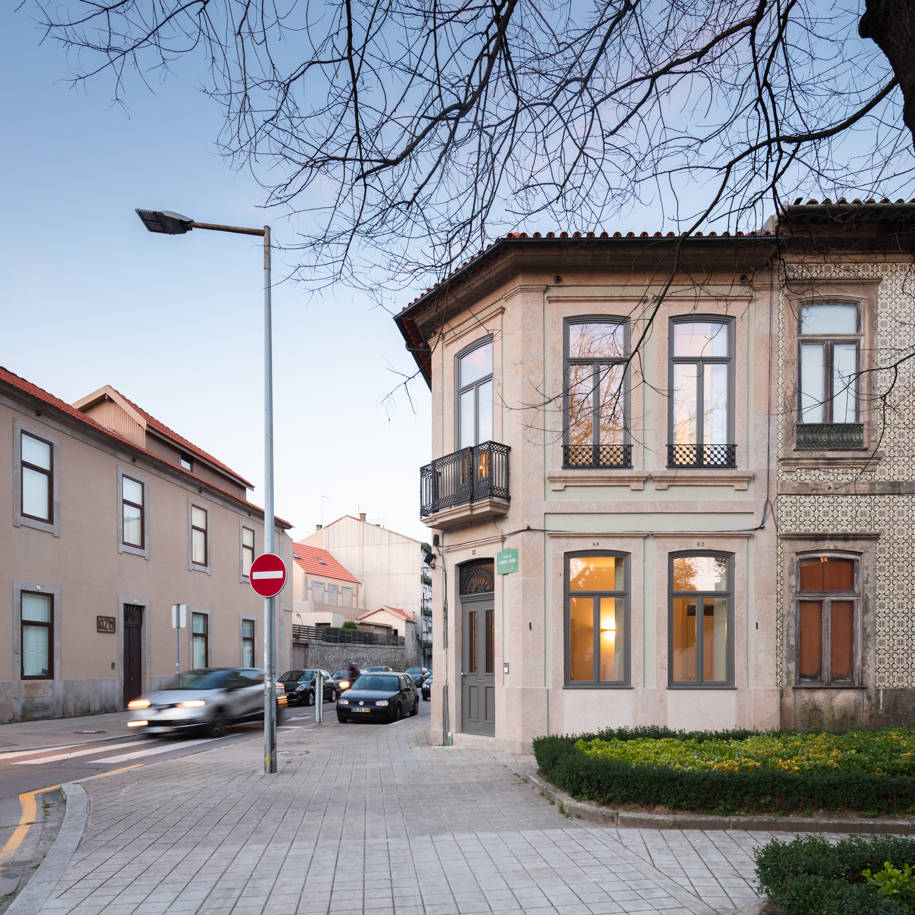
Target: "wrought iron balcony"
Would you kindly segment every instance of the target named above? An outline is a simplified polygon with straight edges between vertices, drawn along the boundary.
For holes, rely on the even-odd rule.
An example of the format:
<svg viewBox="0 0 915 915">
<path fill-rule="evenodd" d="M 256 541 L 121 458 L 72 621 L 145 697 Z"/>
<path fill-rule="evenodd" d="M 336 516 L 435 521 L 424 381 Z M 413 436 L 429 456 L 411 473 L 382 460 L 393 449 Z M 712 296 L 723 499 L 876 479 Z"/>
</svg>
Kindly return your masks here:
<svg viewBox="0 0 915 915">
<path fill-rule="evenodd" d="M 857 423 L 805 423 L 796 425 L 796 449 L 801 450 L 827 450 L 860 449 L 864 447 L 863 424 Z"/>
<path fill-rule="evenodd" d="M 421 468 L 421 517 L 425 518 L 465 506 L 471 510 L 457 513 L 455 520 L 464 520 L 469 515 L 481 518 L 485 515 L 505 514 L 510 500 L 509 485 L 509 446 L 490 441 L 472 447 L 468 447 L 436 460 Z M 437 518 L 435 526 L 440 526 Z"/>
<path fill-rule="evenodd" d="M 563 467 L 568 469 L 589 468 L 631 468 L 631 462 L 632 448 L 631 444 L 617 444 L 583 445 L 563 445 Z"/>
<path fill-rule="evenodd" d="M 736 444 L 668 444 L 668 468 L 736 468 Z"/>
</svg>

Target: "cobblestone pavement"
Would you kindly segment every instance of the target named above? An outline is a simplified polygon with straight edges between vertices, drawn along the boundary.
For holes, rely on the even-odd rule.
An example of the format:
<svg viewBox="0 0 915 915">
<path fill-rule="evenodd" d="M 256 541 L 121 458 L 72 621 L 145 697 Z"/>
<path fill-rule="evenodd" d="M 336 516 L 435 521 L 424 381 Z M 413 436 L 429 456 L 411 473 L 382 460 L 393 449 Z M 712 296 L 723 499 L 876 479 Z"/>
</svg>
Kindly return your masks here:
<svg viewBox="0 0 915 915">
<path fill-rule="evenodd" d="M 429 746 L 427 716 L 390 725 L 334 724 L 280 731 L 277 775 L 264 776 L 260 741 L 237 741 L 209 752 L 83 782 L 91 805 L 80 843 L 41 911 L 51 913 L 233 913 L 237 915 L 365 912 L 398 915 L 462 913 L 728 913 L 754 901 L 752 849 L 775 834 L 767 833 L 619 829 L 567 818 L 524 779 L 534 771 L 534 760 L 480 749 Z"/>
</svg>

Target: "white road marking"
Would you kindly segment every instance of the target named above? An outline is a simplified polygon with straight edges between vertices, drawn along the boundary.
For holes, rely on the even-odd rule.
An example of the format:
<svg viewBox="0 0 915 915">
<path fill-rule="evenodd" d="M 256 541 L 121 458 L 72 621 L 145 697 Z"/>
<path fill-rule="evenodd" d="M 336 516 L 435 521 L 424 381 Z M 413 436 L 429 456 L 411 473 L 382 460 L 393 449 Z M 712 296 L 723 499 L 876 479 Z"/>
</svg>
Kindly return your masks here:
<svg viewBox="0 0 915 915">
<path fill-rule="evenodd" d="M 36 755 L 40 753 L 71 748 L 71 747 L 84 745 L 85 744 L 73 744 L 63 745 L 5 752 L 0 753 L 0 761 L 28 755 Z"/>
<path fill-rule="evenodd" d="M 15 765 L 32 765 L 45 764 L 87 755 L 103 752 L 113 747 L 97 746 L 91 748 L 64 753 L 38 759 L 21 760 L 13 763 Z M 117 744 L 117 748 L 124 747 L 133 746 L 145 743 L 145 740 L 135 740 Z"/>
<path fill-rule="evenodd" d="M 97 763 L 114 764 L 119 763 L 142 757 L 155 755 L 176 750 L 194 748 L 218 740 L 227 740 L 227 737 L 216 737 L 178 743 L 172 742 L 147 748 L 147 749 L 105 758 L 92 761 Z"/>
</svg>

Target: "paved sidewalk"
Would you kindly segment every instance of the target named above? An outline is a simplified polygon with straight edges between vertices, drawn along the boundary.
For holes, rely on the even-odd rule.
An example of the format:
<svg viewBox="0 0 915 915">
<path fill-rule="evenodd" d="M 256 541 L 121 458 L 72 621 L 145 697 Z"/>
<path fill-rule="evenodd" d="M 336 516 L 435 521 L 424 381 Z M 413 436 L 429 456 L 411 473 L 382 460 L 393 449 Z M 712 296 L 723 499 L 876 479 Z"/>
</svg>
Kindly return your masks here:
<svg viewBox="0 0 915 915">
<path fill-rule="evenodd" d="M 427 741 L 428 716 L 389 725 L 349 724 L 280 731 L 279 773 L 264 776 L 260 741 L 240 741 L 197 755 L 83 782 L 70 791 L 88 793 L 89 810 L 76 851 L 70 849 L 41 913 L 223 913 L 269 915 L 370 912 L 379 915 L 449 915 L 453 913 L 729 913 L 754 901 L 752 849 L 776 834 L 743 831 L 627 830 L 566 818 L 524 780 L 534 769 L 534 760 L 479 749 L 433 747 Z"/>
</svg>

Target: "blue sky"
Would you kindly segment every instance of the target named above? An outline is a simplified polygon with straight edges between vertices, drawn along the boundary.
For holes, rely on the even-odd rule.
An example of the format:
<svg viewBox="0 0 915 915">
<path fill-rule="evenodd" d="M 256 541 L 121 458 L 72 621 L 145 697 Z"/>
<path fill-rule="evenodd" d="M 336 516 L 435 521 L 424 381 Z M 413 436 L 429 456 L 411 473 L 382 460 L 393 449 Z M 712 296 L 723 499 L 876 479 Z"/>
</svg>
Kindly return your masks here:
<svg viewBox="0 0 915 915">
<path fill-rule="evenodd" d="M 263 193 L 245 172 L 233 172 L 214 145 L 221 123 L 220 110 L 195 90 L 194 73 L 183 64 L 154 94 L 131 85 L 126 108 L 111 104 L 110 82 L 104 79 L 71 89 L 67 58 L 53 43 L 39 46 L 41 32 L 24 12 L 9 12 L 0 33 L 3 135 L 2 308 L 4 333 L 0 364 L 69 402 L 109 383 L 162 421 L 257 484 L 252 499 L 263 506 L 262 240 L 202 231 L 176 237 L 149 235 L 133 212 L 135 207 L 176 210 L 204 222 L 256 226 L 271 222 L 278 243 L 293 239 L 293 229 L 276 214 L 257 208 Z M 415 367 L 390 316 L 362 295 L 342 287 L 315 297 L 294 283 L 279 283 L 273 293 L 276 513 L 293 522 L 299 536 L 342 514 L 366 511 L 368 519 L 422 540 L 430 537 L 418 520 L 419 466 L 430 459 L 429 396 L 424 383 L 411 385 L 413 408 L 402 394 L 386 405 L 382 399 Z M 293 263 L 281 252 L 274 252 L 274 281 L 280 279 Z"/>
</svg>

